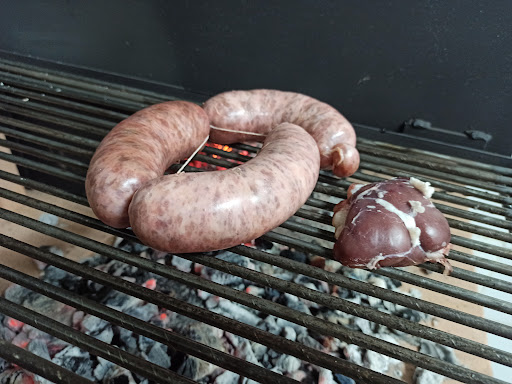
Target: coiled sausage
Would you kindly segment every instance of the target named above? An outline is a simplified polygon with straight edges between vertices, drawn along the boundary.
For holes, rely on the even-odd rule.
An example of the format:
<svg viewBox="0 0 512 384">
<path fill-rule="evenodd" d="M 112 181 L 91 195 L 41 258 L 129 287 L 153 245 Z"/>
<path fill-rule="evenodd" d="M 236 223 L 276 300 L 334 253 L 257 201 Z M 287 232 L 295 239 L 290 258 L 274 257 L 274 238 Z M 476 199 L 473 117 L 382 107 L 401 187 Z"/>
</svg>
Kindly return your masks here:
<svg viewBox="0 0 512 384">
<path fill-rule="evenodd" d="M 202 108 L 193 103 L 182 101 L 171 101 L 150 106 L 137 112 L 114 127 L 101 142 L 90 163 L 86 178 L 86 192 L 89 203 L 93 211 L 100 220 L 113 227 L 124 228 L 129 227 L 128 207 L 135 191 L 150 180 L 162 176 L 170 165 L 188 156 L 206 140 L 210 130 L 208 117 Z"/>
<path fill-rule="evenodd" d="M 266 134 L 277 125 L 283 122 L 289 122 L 304 128 L 316 140 L 321 156 L 321 169 L 332 169 L 334 174 L 343 177 L 352 175 L 357 169 L 359 165 L 359 153 L 355 147 L 356 141 L 356 136 L 352 126 L 334 107 L 303 94 L 265 89 L 224 92 L 211 98 L 204 103 L 203 107 L 210 119 L 210 123 L 214 126 L 230 130 Z M 257 136 L 240 133 L 228 132 L 214 129 L 210 134 L 211 141 L 223 144 L 227 144 L 244 141 L 254 141 Z"/>
<path fill-rule="evenodd" d="M 136 192 L 129 207 L 130 224 L 137 237 L 145 244 L 162 251 L 179 253 L 212 251 L 244 243 L 260 236 L 281 224 L 296 212 L 305 202 L 315 186 L 319 173 L 320 155 L 315 141 L 303 128 L 289 123 L 284 123 L 271 130 L 267 136 L 262 148 L 256 157 L 241 165 L 224 171 L 167 175 L 149 181 Z"/>
</svg>

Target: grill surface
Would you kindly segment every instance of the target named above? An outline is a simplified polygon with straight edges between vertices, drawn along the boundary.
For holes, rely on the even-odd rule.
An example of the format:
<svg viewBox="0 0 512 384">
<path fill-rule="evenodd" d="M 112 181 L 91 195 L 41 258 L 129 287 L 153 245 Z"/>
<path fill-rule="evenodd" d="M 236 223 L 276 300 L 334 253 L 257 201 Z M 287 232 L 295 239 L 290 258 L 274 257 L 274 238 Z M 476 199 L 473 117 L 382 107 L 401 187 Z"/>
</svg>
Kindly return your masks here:
<svg viewBox="0 0 512 384">
<path fill-rule="evenodd" d="M 362 160 L 360 170 L 348 180 L 338 179 L 328 172 L 322 172 L 314 193 L 297 213 L 279 228 L 264 235 L 264 239 L 330 259 L 334 230 L 330 225 L 333 203 L 345 198 L 348 186 L 354 181 L 372 182 L 396 176 L 414 176 L 431 183 L 437 189 L 433 197 L 437 207 L 448 217 L 451 228 L 456 232 L 451 239 L 456 248 L 448 256 L 455 264 L 452 276 L 437 278 L 444 268 L 433 264 L 401 269 L 383 268 L 375 273 L 437 293 L 436 300 L 423 300 L 243 245 L 229 249 L 234 253 L 341 287 L 359 292 L 468 327 L 467 331 L 480 330 L 501 338 L 512 339 L 512 325 L 494 321 L 442 305 L 446 296 L 512 315 L 511 301 L 460 287 L 460 282 L 468 282 L 512 295 L 512 286 L 507 278 L 512 275 L 512 268 L 506 261 L 512 259 L 512 220 L 512 169 L 435 155 L 360 139 L 358 145 Z M 101 138 L 120 120 L 147 105 L 180 97 L 155 93 L 4 60 L 0 62 L 0 132 L 17 141 L 1 139 L 0 145 L 16 153 L 0 153 L 0 159 L 48 176 L 48 184 L 1 170 L 0 179 L 86 206 L 83 188 L 88 162 Z M 331 336 L 427 369 L 462 382 L 501 383 L 506 382 L 480 373 L 478 364 L 470 367 L 458 366 L 266 300 L 138 256 L 73 232 L 47 224 L 0 207 L 0 218 L 88 250 L 154 273 L 306 327 L 320 334 Z M 351 377 L 362 383 L 384 383 L 400 381 L 309 347 L 173 298 L 48 252 L 1 233 L 0 245 L 98 283 L 270 347 L 277 351 Z M 512 368 L 512 353 L 476 342 L 430 326 L 423 325 L 209 256 L 196 254 L 180 256 L 186 259 L 371 321 L 408 334 L 439 343 L 481 358 L 482 365 L 488 360 Z M 177 334 L 104 306 L 0 264 L 0 277 L 187 353 L 260 382 L 295 382 L 290 379 Z M 192 381 L 102 342 L 10 301 L 0 298 L 0 312 L 28 324 L 157 382 L 187 383 Z M 130 231 L 110 228 L 94 218 L 5 188 L 0 188 L 1 197 L 122 238 L 138 241 Z M 88 382 L 25 351 L 0 341 L 0 356 L 42 376 L 60 382 Z M 204 155 L 197 155 L 194 159 L 227 168 L 235 165 L 227 159 L 246 161 L 247 156 L 206 146 Z M 240 144 L 233 147 L 255 153 L 257 148 Z M 185 171 L 201 171 L 188 166 Z M 52 180 L 66 188 L 51 185 Z M 427 275 L 422 268 L 434 273 Z"/>
</svg>

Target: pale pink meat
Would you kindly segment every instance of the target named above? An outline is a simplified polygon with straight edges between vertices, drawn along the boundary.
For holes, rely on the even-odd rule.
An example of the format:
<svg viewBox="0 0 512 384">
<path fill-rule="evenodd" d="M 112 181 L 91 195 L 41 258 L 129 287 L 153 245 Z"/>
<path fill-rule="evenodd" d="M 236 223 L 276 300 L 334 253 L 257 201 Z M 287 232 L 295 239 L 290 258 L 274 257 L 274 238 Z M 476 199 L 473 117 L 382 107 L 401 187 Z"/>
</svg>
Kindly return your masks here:
<svg viewBox="0 0 512 384">
<path fill-rule="evenodd" d="M 316 183 L 319 172 L 320 155 L 314 140 L 304 129 L 293 124 L 284 123 L 278 126 L 269 133 L 258 155 L 244 164 L 224 171 L 167 175 L 149 181 L 136 192 L 129 208 L 130 223 L 134 232 L 143 243 L 161 251 L 177 253 L 200 252 L 222 249 L 244 243 L 260 236 L 281 224 L 296 212 L 305 202 L 310 195 Z"/>
<path fill-rule="evenodd" d="M 336 242 L 334 248 L 334 258 L 346 266 L 357 268 L 401 267 L 419 264 L 427 261 L 445 264 L 445 271 L 451 271 L 451 266 L 445 257 L 449 252 L 451 235 L 447 220 L 431 201 L 430 196 L 433 190 L 428 184 L 413 178 L 396 178 L 390 180 L 366 185 L 354 184 L 349 188 L 347 199 L 338 204 L 334 209 L 333 224 L 336 229 Z"/>
<path fill-rule="evenodd" d="M 97 149 L 90 163 L 86 179 L 86 192 L 89 203 L 93 211 L 100 220 L 113 227 L 124 228 L 129 226 L 128 207 L 135 191 L 148 181 L 163 175 L 166 169 L 172 164 L 190 155 L 209 135 L 209 120 L 203 109 L 195 104 L 183 101 L 170 101 L 150 106 L 137 112 L 114 127 L 103 140 Z"/>
<path fill-rule="evenodd" d="M 359 154 L 356 148 L 356 136 L 352 125 L 336 109 L 329 105 L 313 98 L 302 94 L 275 90 L 257 89 L 258 90 L 224 92 L 213 97 L 206 101 L 203 106 L 213 126 L 231 130 L 266 134 L 277 125 L 284 122 L 292 123 L 302 127 L 316 140 L 321 156 L 321 169 L 332 169 L 334 174 L 343 177 L 352 175 L 357 169 L 359 165 Z M 213 129 L 210 134 L 212 141 L 223 144 L 257 140 L 258 136 L 223 131 Z"/>
</svg>

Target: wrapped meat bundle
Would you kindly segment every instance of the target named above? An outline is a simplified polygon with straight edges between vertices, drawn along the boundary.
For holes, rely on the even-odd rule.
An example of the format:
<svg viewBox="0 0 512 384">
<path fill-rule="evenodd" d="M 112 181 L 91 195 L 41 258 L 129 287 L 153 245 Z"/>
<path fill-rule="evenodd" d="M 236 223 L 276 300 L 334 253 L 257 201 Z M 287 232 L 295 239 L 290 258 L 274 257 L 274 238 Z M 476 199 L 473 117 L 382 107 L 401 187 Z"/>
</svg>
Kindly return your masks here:
<svg viewBox="0 0 512 384">
<path fill-rule="evenodd" d="M 355 183 L 349 187 L 347 199 L 338 204 L 334 209 L 333 224 L 336 229 L 335 235 L 334 258 L 349 267 L 374 269 L 382 267 L 400 267 L 420 264 L 427 261 L 440 263 L 445 266 L 445 272 L 449 273 L 453 269 L 445 257 L 449 253 L 451 235 L 447 220 L 430 199 L 434 191 L 430 185 L 412 177 L 410 178 L 398 178 L 365 185 Z"/>
</svg>

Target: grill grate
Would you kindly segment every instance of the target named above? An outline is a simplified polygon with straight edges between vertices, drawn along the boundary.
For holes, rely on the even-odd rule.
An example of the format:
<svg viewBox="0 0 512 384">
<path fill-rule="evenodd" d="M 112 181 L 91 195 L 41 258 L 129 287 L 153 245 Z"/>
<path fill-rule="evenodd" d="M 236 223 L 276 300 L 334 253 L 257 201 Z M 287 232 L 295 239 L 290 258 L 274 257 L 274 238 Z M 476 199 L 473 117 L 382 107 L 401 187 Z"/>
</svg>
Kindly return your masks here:
<svg viewBox="0 0 512 384">
<path fill-rule="evenodd" d="M 511 294 L 512 286 L 505 276 L 512 276 L 512 268 L 505 259 L 512 259 L 512 208 L 512 169 L 436 155 L 359 139 L 362 163 L 359 171 L 348 180 L 337 179 L 328 172 L 322 172 L 314 193 L 297 213 L 279 228 L 264 235 L 263 239 L 330 259 L 334 232 L 330 224 L 333 203 L 346 197 L 346 190 L 353 181 L 372 182 L 395 176 L 416 176 L 436 187 L 435 204 L 448 218 L 451 228 L 458 231 L 451 239 L 456 247 L 448 257 L 458 262 L 450 277 L 436 278 L 444 268 L 431 264 L 403 269 L 384 268 L 374 273 L 437 293 L 439 298 L 447 296 L 512 315 L 511 301 L 458 286 L 463 281 Z M 15 153 L 0 153 L 0 159 L 47 176 L 65 188 L 0 170 L 1 179 L 88 207 L 83 188 L 88 162 L 100 140 L 116 122 L 147 105 L 175 98 L 198 101 L 202 98 L 176 90 L 174 97 L 29 65 L 0 60 L 0 132 L 10 139 L 0 139 L 0 145 Z M 363 347 L 463 382 L 505 383 L 479 372 L 479 366 L 459 366 L 328 321 L 132 254 L 76 233 L 41 222 L 0 207 L 0 218 L 49 236 L 204 291 L 306 327 L 312 331 Z M 270 347 L 274 350 L 351 377 L 362 383 L 391 383 L 400 381 L 313 348 L 226 317 L 56 255 L 2 234 L 0 245 L 95 282 Z M 179 255 L 191 261 L 376 323 L 480 357 L 482 364 L 487 360 L 512 368 L 512 353 L 364 306 L 207 255 Z M 297 382 L 279 374 L 72 293 L 0 264 L 0 277 L 221 367 L 260 382 Z M 500 337 L 512 340 L 512 325 L 483 318 L 436 302 L 417 298 L 246 246 L 242 245 L 229 249 L 234 253 L 289 271 L 390 302 Z M 28 324 L 157 382 L 187 383 L 191 380 L 111 346 L 6 299 L 0 299 L 0 312 Z M 131 231 L 114 229 L 89 216 L 1 187 L 0 197 L 122 238 L 137 241 Z M 89 382 L 25 351 L 0 341 L 0 356 L 51 380 L 63 382 Z M 246 161 L 251 157 L 206 146 L 203 154 L 194 159 L 225 168 L 236 166 L 228 160 Z M 254 153 L 258 148 L 239 143 L 235 148 Z M 490 271 L 501 274 L 500 278 L 488 278 Z M 187 166 L 185 170 L 190 172 L 202 170 Z M 431 271 L 435 275 L 425 275 L 420 269 Z M 490 239 L 499 240 L 503 245 L 495 245 Z"/>
</svg>

